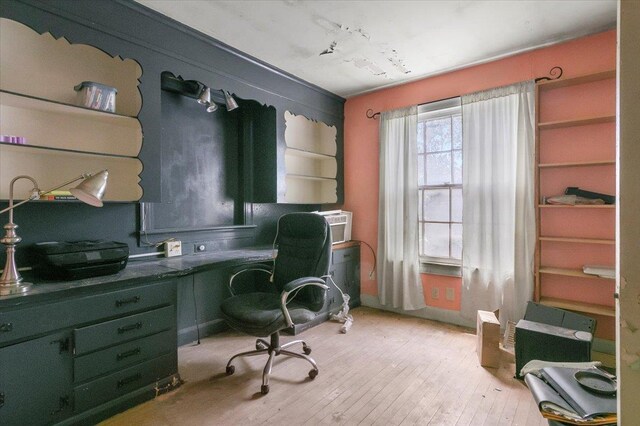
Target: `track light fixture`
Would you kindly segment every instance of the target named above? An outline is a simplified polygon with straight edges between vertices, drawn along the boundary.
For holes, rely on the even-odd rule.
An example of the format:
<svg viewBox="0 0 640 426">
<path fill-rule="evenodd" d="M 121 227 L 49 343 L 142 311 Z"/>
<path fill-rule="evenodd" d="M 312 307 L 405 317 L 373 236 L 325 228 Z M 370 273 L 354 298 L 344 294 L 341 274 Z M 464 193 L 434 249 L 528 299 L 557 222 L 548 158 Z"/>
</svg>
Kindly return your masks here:
<svg viewBox="0 0 640 426">
<path fill-rule="evenodd" d="M 215 101 L 221 104 L 223 98 L 217 94 L 217 89 L 213 95 L 210 87 L 199 81 L 195 80 L 185 80 L 178 76 L 176 76 L 165 70 L 162 74 L 162 89 L 183 95 L 188 97 L 195 98 L 199 104 L 206 106 L 206 112 L 213 112 L 217 110 L 218 106 Z M 224 97 L 224 101 L 227 111 L 236 110 L 239 106 L 237 102 L 229 92 L 223 89 L 218 89 Z"/>
</svg>

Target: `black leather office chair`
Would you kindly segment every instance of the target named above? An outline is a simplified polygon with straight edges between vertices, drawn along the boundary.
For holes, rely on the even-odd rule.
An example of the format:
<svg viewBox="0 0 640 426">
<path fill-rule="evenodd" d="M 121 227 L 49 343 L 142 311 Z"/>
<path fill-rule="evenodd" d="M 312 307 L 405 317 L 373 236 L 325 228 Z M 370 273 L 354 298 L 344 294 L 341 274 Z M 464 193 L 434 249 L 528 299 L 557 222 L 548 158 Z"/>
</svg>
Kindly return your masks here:
<svg viewBox="0 0 640 426">
<path fill-rule="evenodd" d="M 269 382 L 274 356 L 285 355 L 304 359 L 312 365 L 313 369 L 308 372 L 310 378 L 314 379 L 318 373 L 318 368 L 314 360 L 308 356 L 312 349 L 302 340 L 297 340 L 280 345 L 280 331 L 312 321 L 324 305 L 327 287 L 322 277 L 327 275 L 331 259 L 331 234 L 329 226 L 324 217 L 313 213 L 293 213 L 282 216 L 278 223 L 278 230 L 275 243 L 278 251 L 272 271 L 260 268 L 247 269 L 233 275 L 229 284 L 233 295 L 233 280 L 239 273 L 252 270 L 262 271 L 271 274 L 272 282 L 277 292 L 264 291 L 235 295 L 225 300 L 221 305 L 221 311 L 227 323 L 236 330 L 258 337 L 270 337 L 270 343 L 260 338 L 256 342 L 256 349 L 234 355 L 227 364 L 226 371 L 228 375 L 233 374 L 236 368 L 231 364 L 236 357 L 253 356 L 268 352 L 269 357 L 263 371 L 262 395 L 269 393 Z M 293 352 L 285 349 L 300 342 L 303 353 Z"/>
</svg>

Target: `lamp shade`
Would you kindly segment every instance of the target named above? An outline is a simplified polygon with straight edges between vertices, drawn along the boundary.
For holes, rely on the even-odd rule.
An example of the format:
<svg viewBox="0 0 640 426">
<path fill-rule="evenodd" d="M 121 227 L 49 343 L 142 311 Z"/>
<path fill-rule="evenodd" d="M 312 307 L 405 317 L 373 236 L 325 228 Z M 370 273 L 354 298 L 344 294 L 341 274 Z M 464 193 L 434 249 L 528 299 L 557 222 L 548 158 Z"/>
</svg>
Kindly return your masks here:
<svg viewBox="0 0 640 426">
<path fill-rule="evenodd" d="M 228 91 L 222 90 L 223 94 L 224 94 L 227 111 L 231 111 L 238 108 L 239 106 L 235 99 L 233 97 Z"/>
<path fill-rule="evenodd" d="M 108 175 L 108 170 L 104 170 L 85 179 L 78 185 L 74 188 L 70 189 L 71 194 L 81 201 L 92 206 L 99 207 L 103 207 L 102 199 L 106 190 Z"/>
<path fill-rule="evenodd" d="M 211 92 L 209 87 L 203 85 L 203 89 L 200 94 L 197 100 L 198 103 L 204 105 L 209 105 L 211 102 Z"/>
</svg>

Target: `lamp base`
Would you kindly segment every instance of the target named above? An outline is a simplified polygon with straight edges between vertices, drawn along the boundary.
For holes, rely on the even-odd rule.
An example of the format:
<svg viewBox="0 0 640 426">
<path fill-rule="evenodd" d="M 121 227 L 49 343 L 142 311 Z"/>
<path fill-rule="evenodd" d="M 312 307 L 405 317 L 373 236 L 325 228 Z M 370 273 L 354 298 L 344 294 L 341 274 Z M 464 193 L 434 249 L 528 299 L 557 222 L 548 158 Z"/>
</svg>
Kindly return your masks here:
<svg viewBox="0 0 640 426">
<path fill-rule="evenodd" d="M 20 282 L 16 284 L 12 284 L 0 285 L 0 296 L 12 295 L 17 294 L 22 294 L 27 292 L 32 288 L 32 283 L 26 282 Z"/>
</svg>

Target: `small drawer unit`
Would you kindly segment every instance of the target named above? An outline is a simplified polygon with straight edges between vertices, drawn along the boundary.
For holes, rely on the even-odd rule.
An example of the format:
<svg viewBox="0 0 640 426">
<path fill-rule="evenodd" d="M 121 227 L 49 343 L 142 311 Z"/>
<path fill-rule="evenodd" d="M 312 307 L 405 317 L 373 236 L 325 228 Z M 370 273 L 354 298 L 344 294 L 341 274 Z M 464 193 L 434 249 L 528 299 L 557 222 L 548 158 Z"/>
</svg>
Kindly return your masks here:
<svg viewBox="0 0 640 426">
<path fill-rule="evenodd" d="M 0 312 L 0 345 L 38 334 L 70 326 L 70 325 L 91 323 L 101 319 L 115 317 L 164 305 L 175 305 L 175 280 L 169 280 L 103 293 L 74 298 L 62 301 Z"/>
<path fill-rule="evenodd" d="M 176 323 L 175 306 L 168 306 L 136 314 L 127 316 L 81 328 L 74 330 L 75 354 L 77 356 L 106 347 L 116 345 L 162 331 L 174 328 Z"/>
<path fill-rule="evenodd" d="M 89 382 L 78 386 L 74 388 L 74 404 L 75 412 L 81 412 L 124 395 L 142 387 L 159 381 L 176 372 L 177 356 L 176 351 L 154 359 L 143 362 Z"/>
<path fill-rule="evenodd" d="M 122 369 L 141 362 L 152 359 L 171 352 L 175 349 L 173 330 L 168 330 L 162 332 L 84 355 L 76 357 L 74 361 L 74 382 L 80 383 L 111 372 Z"/>
</svg>

